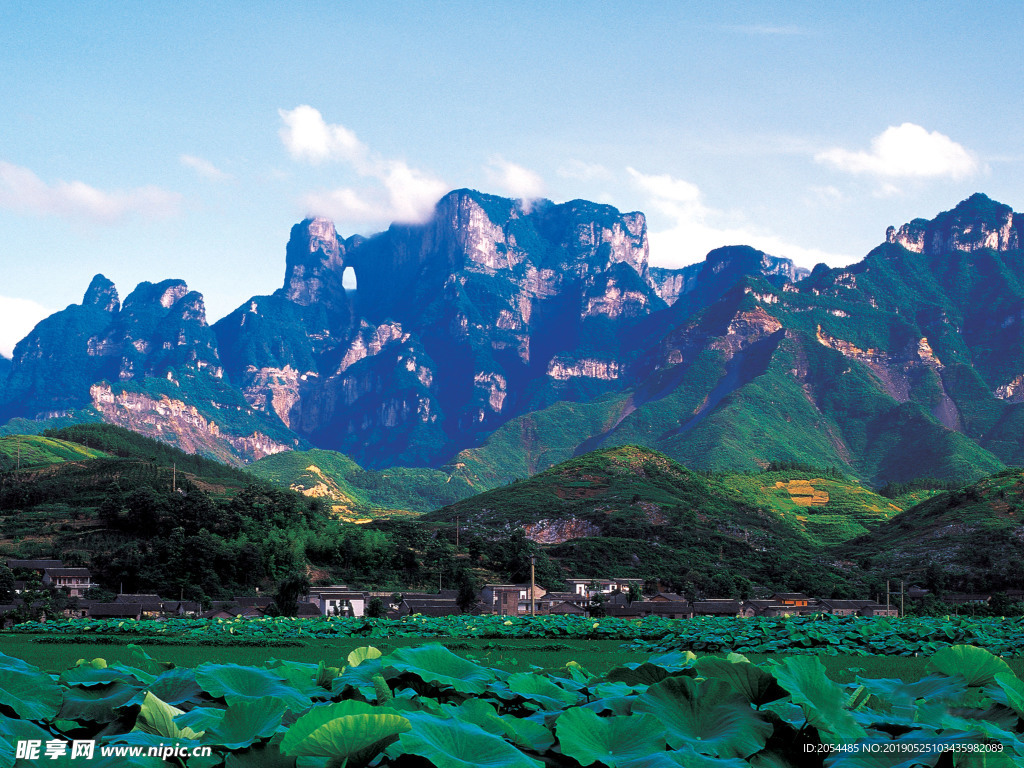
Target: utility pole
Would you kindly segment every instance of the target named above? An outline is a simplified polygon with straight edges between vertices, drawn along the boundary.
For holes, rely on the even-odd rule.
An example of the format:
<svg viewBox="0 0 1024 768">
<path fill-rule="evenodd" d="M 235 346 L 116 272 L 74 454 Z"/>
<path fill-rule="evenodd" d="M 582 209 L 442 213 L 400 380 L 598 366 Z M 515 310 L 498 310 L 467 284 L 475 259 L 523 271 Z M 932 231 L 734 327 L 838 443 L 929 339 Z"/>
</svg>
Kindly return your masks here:
<svg viewBox="0 0 1024 768">
<path fill-rule="evenodd" d="M 537 555 L 529 555 L 529 613 L 532 617 L 537 615 L 537 581 L 535 577 L 534 569 L 537 564 Z"/>
<path fill-rule="evenodd" d="M 457 515 L 456 520 L 456 547 L 458 550 L 459 544 L 459 518 Z"/>
<path fill-rule="evenodd" d="M 890 583 L 888 579 L 886 582 L 886 605 L 887 615 L 890 608 Z"/>
<path fill-rule="evenodd" d="M 901 579 L 900 602 L 900 615 L 901 617 L 905 616 L 905 601 L 904 603 L 905 589 L 904 591 L 905 582 Z"/>
<path fill-rule="evenodd" d="M 176 491 L 176 462 L 172 462 L 172 493 Z"/>
</svg>

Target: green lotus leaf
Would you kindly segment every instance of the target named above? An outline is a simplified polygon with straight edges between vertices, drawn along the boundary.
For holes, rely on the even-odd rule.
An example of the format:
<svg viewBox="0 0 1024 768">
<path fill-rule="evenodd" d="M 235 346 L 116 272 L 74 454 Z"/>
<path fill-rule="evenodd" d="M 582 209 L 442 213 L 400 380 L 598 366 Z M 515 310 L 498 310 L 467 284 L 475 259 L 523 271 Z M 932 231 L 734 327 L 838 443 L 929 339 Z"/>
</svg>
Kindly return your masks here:
<svg viewBox="0 0 1024 768">
<path fill-rule="evenodd" d="M 66 686 L 77 685 L 81 686 L 104 685 L 119 681 L 131 685 L 142 685 L 144 681 L 132 674 L 114 666 L 108 666 L 104 659 L 99 658 L 88 662 L 81 661 L 75 666 L 62 673 L 59 678 L 59 682 Z"/>
<path fill-rule="evenodd" d="M 347 661 L 348 665 L 352 667 L 357 667 L 364 661 L 371 659 L 376 659 L 381 658 L 382 654 L 380 650 L 372 646 L 365 646 L 353 650 L 348 654 Z"/>
<path fill-rule="evenodd" d="M 207 707 L 195 707 L 189 711 L 174 718 L 174 723 L 181 728 L 188 728 L 196 732 L 202 732 L 210 729 L 218 725 L 224 717 L 227 710 L 219 708 Z"/>
<path fill-rule="evenodd" d="M 299 712 L 309 708 L 312 703 L 310 697 L 298 691 L 287 683 L 281 675 L 260 668 L 230 664 L 220 664 L 204 663 L 195 670 L 196 681 L 201 688 L 212 696 L 225 699 L 229 706 L 243 701 L 271 697 L 279 698 L 290 711 Z"/>
<path fill-rule="evenodd" d="M 395 756 L 405 754 L 418 756 L 430 761 L 437 768 L 542 768 L 544 764 L 529 757 L 503 739 L 487 732 L 475 724 L 455 719 L 440 719 L 430 715 L 409 713 L 414 729 L 401 735 L 396 743 L 389 748 L 388 755 Z"/>
<path fill-rule="evenodd" d="M 327 690 L 331 690 L 333 681 L 342 673 L 342 668 L 330 666 L 327 665 L 321 660 L 318 665 L 315 677 L 316 685 Z"/>
<path fill-rule="evenodd" d="M 769 702 L 785 697 L 787 693 L 769 673 L 745 660 L 733 661 L 707 655 L 694 664 L 698 674 L 706 678 L 722 680 L 728 683 L 749 702 L 758 707 Z"/>
<path fill-rule="evenodd" d="M 194 670 L 182 667 L 169 670 L 159 675 L 147 689 L 162 700 L 169 704 L 176 705 L 187 702 L 194 703 L 204 702 L 205 698 L 202 690 L 197 683 Z"/>
<path fill-rule="evenodd" d="M 347 687 L 353 688 L 367 700 L 377 701 L 379 685 L 375 678 L 381 675 L 384 668 L 382 662 L 376 659 L 368 659 L 356 667 L 348 667 L 342 670 L 341 674 L 332 680 L 331 691 L 335 694 L 343 693 Z"/>
<path fill-rule="evenodd" d="M 622 682 L 632 687 L 649 686 L 657 683 L 669 677 L 671 673 L 663 667 L 647 662 L 637 665 L 629 664 L 613 668 L 602 679 L 607 682 Z"/>
<path fill-rule="evenodd" d="M 724 759 L 707 756 L 688 748 L 678 750 L 655 753 L 647 756 L 619 764 L 621 768 L 750 768 L 751 764 L 744 760 L 737 758 Z"/>
<path fill-rule="evenodd" d="M 598 762 L 611 768 L 666 750 L 665 729 L 654 716 L 643 714 L 603 718 L 588 709 L 577 707 L 566 710 L 556 721 L 555 731 L 562 754 L 571 757 L 585 767 Z"/>
<path fill-rule="evenodd" d="M 184 714 L 183 711 L 164 702 L 147 690 L 133 730 L 158 736 L 168 739 L 197 739 L 202 735 L 202 731 L 197 732 L 187 727 L 182 727 L 174 721 L 176 717 Z"/>
<path fill-rule="evenodd" d="M 1013 672 L 1005 661 L 984 649 L 967 645 L 959 645 L 941 649 L 934 654 L 929 661 L 928 668 L 952 677 L 958 675 L 964 678 L 969 686 L 983 686 L 993 681 L 996 674 Z"/>
<path fill-rule="evenodd" d="M 994 677 L 994 681 L 997 687 L 992 693 L 993 699 L 1014 710 L 1018 716 L 1024 718 L 1024 683 L 1013 673 L 997 673 Z"/>
<path fill-rule="evenodd" d="M 920 699 L 935 701 L 960 702 L 967 693 L 967 686 L 962 678 L 942 675 L 930 675 L 912 683 L 908 683 L 898 679 L 865 679 L 858 677 L 856 681 L 872 694 L 890 704 L 899 705 L 911 704 Z"/>
<path fill-rule="evenodd" d="M 542 724 L 533 720 L 506 715 L 499 716 L 493 705 L 481 699 L 469 699 L 458 706 L 448 705 L 442 707 L 442 711 L 453 718 L 476 725 L 489 733 L 506 737 L 518 746 L 538 752 L 544 752 L 554 744 L 554 737 L 549 729 Z"/>
<path fill-rule="evenodd" d="M 665 726 L 669 744 L 675 748 L 689 747 L 701 753 L 724 757 L 747 757 L 763 748 L 772 731 L 772 726 L 751 708 L 747 700 L 724 681 L 710 680 L 697 681 L 687 677 L 673 677 L 652 686 L 633 703 L 633 712 L 652 714 Z"/>
<path fill-rule="evenodd" d="M 510 676 L 507 681 L 508 686 L 511 691 L 527 699 L 538 702 L 546 709 L 557 710 L 576 704 L 579 698 L 576 694 L 560 687 L 547 678 L 533 673 L 518 673 Z"/>
<path fill-rule="evenodd" d="M 64 690 L 63 701 L 58 715 L 60 719 L 105 723 L 113 721 L 117 716 L 114 711 L 131 703 L 140 689 L 120 681 L 105 685 L 98 685 L 87 687 L 72 686 Z"/>
<path fill-rule="evenodd" d="M 269 743 L 256 745 L 244 751 L 228 753 L 224 763 L 224 768 L 296 768 L 297 758 L 282 754 L 273 739 Z M 305 758 L 310 763 L 316 765 L 316 758 Z"/>
<path fill-rule="evenodd" d="M 268 699 L 240 702 L 230 706 L 218 723 L 205 732 L 202 739 L 203 743 L 224 747 L 231 750 L 243 749 L 262 739 L 271 737 L 281 724 L 282 717 L 286 710 L 283 703 L 273 697 Z"/>
<path fill-rule="evenodd" d="M 402 648 L 395 651 L 387 657 L 387 665 L 399 671 L 414 674 L 425 682 L 450 687 L 461 693 L 481 694 L 487 689 L 487 685 L 495 679 L 495 675 L 488 669 L 460 657 L 438 644 L 429 644 L 420 646 Z"/>
<path fill-rule="evenodd" d="M 791 656 L 780 662 L 772 660 L 772 673 L 781 686 L 789 692 L 793 702 L 800 706 L 808 722 L 819 730 L 819 736 L 824 743 L 851 742 L 866 736 L 865 730 L 845 707 L 850 698 L 840 686 L 829 679 L 820 660 L 813 656 Z"/>
<path fill-rule="evenodd" d="M 318 671 L 317 665 L 291 661 L 280 661 L 267 669 L 282 676 L 288 684 L 302 694 L 311 697 L 322 696 L 327 692 L 315 682 Z"/>
<path fill-rule="evenodd" d="M 52 738 L 51 734 L 29 720 L 9 718 L 0 714 L 0 768 L 11 768 L 15 765 L 16 753 L 16 746 L 18 741 L 38 741 L 42 743 Z"/>
<path fill-rule="evenodd" d="M 345 760 L 350 767 L 368 762 L 397 737 L 411 728 L 410 721 L 394 710 L 353 700 L 314 707 L 291 726 L 280 744 L 281 753 L 293 756 L 315 756 L 328 757 L 339 764 Z"/>
<path fill-rule="evenodd" d="M 0 653 L 0 704 L 9 708 L 20 717 L 29 720 L 49 720 L 56 716 L 61 706 L 62 688 L 49 676 L 36 667 L 18 659 Z"/>
</svg>

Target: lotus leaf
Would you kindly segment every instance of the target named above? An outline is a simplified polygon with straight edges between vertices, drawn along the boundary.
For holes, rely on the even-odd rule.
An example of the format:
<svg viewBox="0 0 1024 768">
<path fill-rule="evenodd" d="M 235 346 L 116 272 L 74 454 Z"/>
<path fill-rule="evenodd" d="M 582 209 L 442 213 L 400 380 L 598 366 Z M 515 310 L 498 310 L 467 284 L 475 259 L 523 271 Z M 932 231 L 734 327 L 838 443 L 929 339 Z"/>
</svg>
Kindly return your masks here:
<svg viewBox="0 0 1024 768">
<path fill-rule="evenodd" d="M 11 768 L 15 763 L 17 741 L 33 740 L 43 742 L 53 737 L 51 734 L 29 720 L 15 719 L 0 715 L 0 768 Z"/>
<path fill-rule="evenodd" d="M 371 659 L 364 662 L 357 667 L 347 667 L 331 682 L 331 689 L 334 694 L 342 693 L 347 686 L 353 688 L 367 700 L 376 701 L 379 691 L 379 683 L 374 679 L 380 676 L 384 668 L 381 660 Z"/>
<path fill-rule="evenodd" d="M 701 753 L 724 757 L 746 757 L 762 749 L 773 727 L 749 706 L 748 701 L 725 682 L 717 680 L 698 681 L 685 677 L 673 677 L 652 686 L 634 702 L 633 711 L 652 714 L 666 727 L 669 744 L 676 748 L 689 747 Z"/>
<path fill-rule="evenodd" d="M 699 675 L 709 678 L 723 680 L 728 683 L 749 702 L 758 707 L 766 703 L 785 697 L 787 693 L 770 674 L 740 657 L 736 661 L 712 657 L 703 657 L 694 665 Z"/>
<path fill-rule="evenodd" d="M 366 763 L 399 735 L 411 728 L 409 720 L 394 710 L 350 700 L 338 703 L 314 707 L 293 724 L 281 742 L 280 748 L 283 753 L 294 756 L 317 756 L 328 757 L 338 764 L 345 761 L 351 766 Z"/>
<path fill-rule="evenodd" d="M 455 719 L 441 719 L 426 715 L 414 715 L 409 718 L 413 723 L 413 730 L 402 734 L 397 742 L 388 749 L 389 755 L 409 754 L 425 758 L 439 768 L 542 768 L 544 764 L 529 757 L 501 738 L 487 732 L 474 724 Z"/>
<path fill-rule="evenodd" d="M 230 705 L 243 701 L 271 697 L 279 698 L 288 709 L 298 713 L 311 707 L 311 699 L 288 685 L 282 676 L 268 670 L 232 664 L 219 664 L 205 663 L 196 668 L 196 680 L 199 686 L 212 696 L 222 698 Z"/>
<path fill-rule="evenodd" d="M 107 685 L 97 685 L 86 688 L 75 686 L 65 689 L 59 715 L 60 719 L 105 723 L 116 719 L 115 710 L 127 705 L 134 700 L 140 688 L 118 681 Z"/>
<path fill-rule="evenodd" d="M 202 690 L 197 683 L 194 670 L 186 668 L 174 668 L 161 674 L 148 686 L 147 690 L 169 704 L 176 705 L 187 702 L 196 703 L 201 703 L 205 699 Z"/>
<path fill-rule="evenodd" d="M 18 659 L 0 653 L 0 704 L 9 708 L 21 718 L 33 720 L 47 720 L 56 716 L 61 706 L 62 690 L 50 677 L 37 668 Z"/>
<path fill-rule="evenodd" d="M 969 686 L 983 686 L 993 681 L 996 674 L 1012 672 L 1006 662 L 984 649 L 966 645 L 959 645 L 941 649 L 929 659 L 929 668 L 949 676 L 959 675 L 964 678 Z"/>
<path fill-rule="evenodd" d="M 269 743 L 257 745 L 243 751 L 229 753 L 224 763 L 224 768 L 296 768 L 297 758 L 282 754 L 273 739 Z M 306 758 L 308 768 L 309 764 L 316 765 L 315 759 Z"/>
<path fill-rule="evenodd" d="M 166 739 L 198 739 L 202 731 L 197 732 L 187 727 L 182 727 L 174 721 L 176 717 L 184 714 L 182 710 L 176 708 L 164 702 L 150 692 L 146 693 L 133 730 L 162 737 Z"/>
<path fill-rule="evenodd" d="M 688 748 L 678 750 L 661 752 L 620 764 L 621 768 L 750 768 L 750 763 L 738 758 L 723 759 L 707 756 Z"/>
<path fill-rule="evenodd" d="M 401 648 L 392 653 L 387 659 L 387 665 L 399 671 L 414 674 L 425 682 L 450 687 L 461 693 L 481 694 L 486 690 L 487 684 L 495 679 L 494 674 L 486 668 L 461 658 L 439 644 L 429 644 L 421 646 Z"/>
<path fill-rule="evenodd" d="M 546 709 L 561 709 L 576 704 L 579 697 L 574 693 L 560 687 L 545 677 L 531 673 L 518 673 L 510 676 L 507 683 L 511 691 L 527 699 L 538 702 Z"/>
<path fill-rule="evenodd" d="M 892 704 L 909 704 L 919 699 L 927 699 L 931 701 L 961 702 L 967 691 L 966 684 L 962 678 L 942 675 L 929 675 L 916 682 L 908 683 L 898 679 L 867 679 L 857 678 L 857 682 L 862 685 L 872 694 Z"/>
<path fill-rule="evenodd" d="M 108 666 L 104 659 L 95 659 L 90 662 L 81 661 L 74 667 L 62 673 L 59 678 L 59 682 L 66 686 L 77 685 L 81 686 L 104 685 L 119 681 L 131 685 L 143 685 L 143 680 L 135 675 L 114 666 Z"/>
<path fill-rule="evenodd" d="M 280 725 L 285 708 L 282 702 L 273 698 L 263 700 L 239 702 L 229 707 L 218 723 L 205 732 L 202 741 L 207 744 L 222 746 L 232 750 L 243 749 L 262 739 L 271 737 Z"/>
<path fill-rule="evenodd" d="M 793 702 L 800 706 L 808 722 L 819 730 L 819 736 L 823 742 L 835 743 L 836 741 L 846 743 L 865 737 L 865 730 L 845 707 L 849 698 L 839 686 L 828 678 L 820 659 L 808 656 L 793 656 L 781 661 L 772 661 L 772 673 L 781 686 L 789 692 Z"/>
<path fill-rule="evenodd" d="M 218 708 L 200 706 L 174 718 L 174 723 L 181 728 L 188 728 L 196 732 L 201 732 L 214 727 L 221 722 L 227 710 Z"/>
<path fill-rule="evenodd" d="M 616 717 L 603 718 L 586 708 L 577 707 L 566 710 L 557 720 L 555 731 L 562 754 L 569 756 L 585 766 L 598 762 L 611 768 L 666 750 L 665 729 L 654 716 L 644 714 Z"/>
<path fill-rule="evenodd" d="M 376 659 L 381 658 L 382 654 L 376 647 L 370 646 L 366 646 L 355 649 L 348 654 L 347 661 L 349 666 L 354 667 L 358 666 L 364 661 L 371 659 Z"/>
<path fill-rule="evenodd" d="M 603 680 L 609 682 L 622 682 L 632 687 L 639 687 L 652 685 L 661 681 L 670 676 L 670 672 L 660 666 L 646 662 L 638 665 L 632 664 L 620 666 L 612 669 L 604 676 Z"/>
<path fill-rule="evenodd" d="M 538 752 L 544 752 L 554 744 L 554 737 L 549 729 L 542 724 L 533 720 L 517 718 L 509 715 L 499 716 L 495 708 L 489 703 L 480 699 L 469 699 L 457 707 L 450 705 L 443 707 L 443 712 L 456 719 L 475 724 L 490 733 L 508 738 L 518 746 Z"/>
</svg>

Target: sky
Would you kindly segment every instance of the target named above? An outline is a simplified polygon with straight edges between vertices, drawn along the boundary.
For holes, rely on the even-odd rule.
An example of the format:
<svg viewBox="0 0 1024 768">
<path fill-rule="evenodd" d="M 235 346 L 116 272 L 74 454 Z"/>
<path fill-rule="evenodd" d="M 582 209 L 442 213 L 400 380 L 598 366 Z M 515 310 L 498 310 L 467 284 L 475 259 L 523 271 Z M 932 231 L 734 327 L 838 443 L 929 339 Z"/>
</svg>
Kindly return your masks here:
<svg viewBox="0 0 1024 768">
<path fill-rule="evenodd" d="M 804 266 L 852 264 L 883 240 L 887 226 L 937 214 L 977 191 L 1024 211 L 1024 57 L 1019 55 L 1024 3 L 909 3 L 465 2 L 343 3 L 73 3 L 37 1 L 0 3 L 0 331 L 0 355 L 6 356 L 39 318 L 80 300 L 93 274 L 113 279 L 123 299 L 139 282 L 178 278 L 203 294 L 211 323 L 253 296 L 281 287 L 289 227 L 311 214 L 333 217 L 340 235 L 377 233 L 394 221 L 422 221 L 443 193 L 463 186 L 522 199 L 588 199 L 647 214 L 653 265 L 675 267 L 701 260 L 715 246 L 746 243 Z"/>
</svg>

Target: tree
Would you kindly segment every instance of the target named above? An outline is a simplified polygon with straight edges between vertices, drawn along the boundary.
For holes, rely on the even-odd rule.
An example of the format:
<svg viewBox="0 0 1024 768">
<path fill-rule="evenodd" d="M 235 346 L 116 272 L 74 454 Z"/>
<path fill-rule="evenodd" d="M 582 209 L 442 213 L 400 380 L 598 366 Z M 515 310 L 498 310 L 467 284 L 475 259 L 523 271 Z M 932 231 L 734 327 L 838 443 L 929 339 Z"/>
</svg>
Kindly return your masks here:
<svg viewBox="0 0 1024 768">
<path fill-rule="evenodd" d="M 368 601 L 365 613 L 366 616 L 370 618 L 385 618 L 387 615 L 387 609 L 383 601 L 380 597 L 374 596 Z"/>
<path fill-rule="evenodd" d="M 11 600 L 14 594 L 15 584 L 15 575 L 5 563 L 0 563 L 0 602 L 6 603 Z"/>
<path fill-rule="evenodd" d="M 295 573 L 284 578 L 279 584 L 274 597 L 274 602 L 282 616 L 296 616 L 298 611 L 298 604 L 299 598 L 308 595 L 311 587 L 310 581 L 307 575 L 303 573 Z"/>
<path fill-rule="evenodd" d="M 478 589 L 476 581 L 469 570 L 462 566 L 455 576 L 455 580 L 458 591 L 456 601 L 459 608 L 463 613 L 469 612 L 477 602 L 477 593 Z"/>
</svg>

